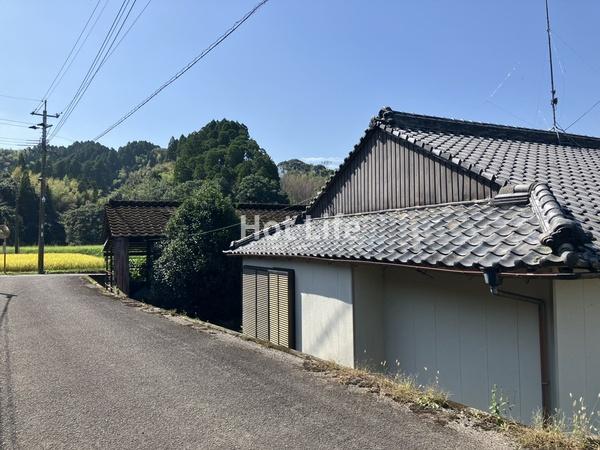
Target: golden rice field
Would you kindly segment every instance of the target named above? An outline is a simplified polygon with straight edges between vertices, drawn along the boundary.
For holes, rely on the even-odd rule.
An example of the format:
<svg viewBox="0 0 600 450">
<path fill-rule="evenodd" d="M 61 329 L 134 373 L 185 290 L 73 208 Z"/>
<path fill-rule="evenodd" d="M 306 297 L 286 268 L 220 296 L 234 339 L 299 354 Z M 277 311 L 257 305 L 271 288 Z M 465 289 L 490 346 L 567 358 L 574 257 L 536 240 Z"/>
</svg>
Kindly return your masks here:
<svg viewBox="0 0 600 450">
<path fill-rule="evenodd" d="M 104 261 L 102 257 L 76 253 L 45 253 L 45 270 L 48 272 L 93 272 L 102 270 L 104 267 Z M 6 261 L 7 265 L 6 270 L 9 273 L 37 272 L 38 259 L 37 254 L 6 254 Z M 3 256 L 0 250 L 0 271 L 4 270 L 4 263 Z"/>
</svg>

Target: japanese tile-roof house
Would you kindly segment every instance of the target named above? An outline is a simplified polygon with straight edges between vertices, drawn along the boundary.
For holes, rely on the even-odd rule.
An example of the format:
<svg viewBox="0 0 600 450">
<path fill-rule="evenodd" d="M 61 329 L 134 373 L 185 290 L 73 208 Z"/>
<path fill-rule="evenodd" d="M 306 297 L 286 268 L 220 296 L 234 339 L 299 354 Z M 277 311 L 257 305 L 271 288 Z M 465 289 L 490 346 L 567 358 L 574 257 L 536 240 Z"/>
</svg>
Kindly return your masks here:
<svg viewBox="0 0 600 450">
<path fill-rule="evenodd" d="M 600 392 L 600 243 L 600 138 L 403 113 L 385 108 L 372 120 L 363 137 L 302 215 L 233 243 L 228 253 L 243 257 L 243 332 L 352 367 L 364 366 L 407 373 L 424 385 L 436 379 L 454 400 L 487 410 L 494 385 L 513 406 L 512 416 L 527 423 L 535 410 L 571 409 L 569 393 L 593 403 Z"/>
<path fill-rule="evenodd" d="M 147 267 L 152 268 L 152 261 L 157 254 L 155 244 L 165 237 L 167 223 L 176 210 L 180 203 L 171 201 L 110 200 L 105 208 L 105 230 L 106 240 L 104 246 L 108 287 L 117 289 L 127 295 L 131 294 L 129 256 L 144 256 L 150 263 Z M 236 210 L 240 216 L 243 236 L 295 216 L 304 210 L 304 206 L 294 205 L 253 203 L 237 204 Z"/>
</svg>

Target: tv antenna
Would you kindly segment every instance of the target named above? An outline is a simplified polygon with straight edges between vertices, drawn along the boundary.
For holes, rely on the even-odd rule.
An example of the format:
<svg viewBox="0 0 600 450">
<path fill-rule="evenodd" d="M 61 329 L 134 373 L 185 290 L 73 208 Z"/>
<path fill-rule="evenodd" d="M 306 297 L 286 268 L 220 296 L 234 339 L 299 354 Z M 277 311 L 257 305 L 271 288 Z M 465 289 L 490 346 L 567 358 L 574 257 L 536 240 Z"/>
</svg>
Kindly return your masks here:
<svg viewBox="0 0 600 450">
<path fill-rule="evenodd" d="M 549 61 L 550 72 L 551 90 L 551 102 L 553 118 L 553 123 L 552 130 L 555 131 L 560 142 L 559 127 L 557 123 L 556 112 L 557 111 L 558 99 L 555 86 L 554 77 L 553 60 L 552 51 L 551 32 L 549 11 L 548 0 L 545 0 L 545 5 L 547 28 L 548 45 Z"/>
</svg>

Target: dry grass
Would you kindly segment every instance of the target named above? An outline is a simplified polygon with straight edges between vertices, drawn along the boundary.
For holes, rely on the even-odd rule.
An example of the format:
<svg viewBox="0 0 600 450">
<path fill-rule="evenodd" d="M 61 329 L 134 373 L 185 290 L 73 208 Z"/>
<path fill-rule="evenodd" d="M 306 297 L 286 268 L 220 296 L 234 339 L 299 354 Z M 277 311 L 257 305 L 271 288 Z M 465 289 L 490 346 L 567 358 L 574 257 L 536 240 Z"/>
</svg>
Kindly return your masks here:
<svg viewBox="0 0 600 450">
<path fill-rule="evenodd" d="M 569 432 L 564 416 L 558 415 L 548 420 L 544 421 L 542 415 L 538 413 L 534 418 L 534 424 L 529 427 L 518 424 L 511 424 L 507 431 L 512 434 L 522 448 L 535 449 L 564 449 L 575 450 L 600 449 L 600 442 L 579 430 Z"/>
<path fill-rule="evenodd" d="M 522 448 L 533 449 L 585 449 L 598 448 L 586 441 L 568 434 L 552 426 L 540 427 L 522 427 L 508 429 L 509 433 L 514 435 L 516 440 Z"/>
<path fill-rule="evenodd" d="M 46 253 L 44 261 L 47 272 L 90 272 L 102 270 L 104 266 L 104 260 L 100 257 L 75 253 Z M 7 254 L 7 273 L 24 273 L 37 271 L 38 258 L 37 254 Z M 3 259 L 0 254 L 0 270 L 3 270 Z"/>
<path fill-rule="evenodd" d="M 453 420 L 464 419 L 471 426 L 485 430 L 492 430 L 506 434 L 521 448 L 536 449 L 600 450 L 600 442 L 578 432 L 568 433 L 563 420 L 556 419 L 553 424 L 544 424 L 540 416 L 531 427 L 526 426 L 485 412 L 472 409 L 448 400 L 448 395 L 436 386 L 419 386 L 412 378 L 400 375 L 392 378 L 366 370 L 346 368 L 331 362 L 327 362 L 308 357 L 303 365 L 309 371 L 322 373 L 346 385 L 363 388 L 372 393 L 384 396 L 407 406 L 415 412 L 430 412 L 437 415 L 438 422 L 444 423 Z"/>
<path fill-rule="evenodd" d="M 417 384 L 413 378 L 401 375 L 391 378 L 362 369 L 352 369 L 343 367 L 333 363 L 309 358 L 304 361 L 305 369 L 315 372 L 325 372 L 343 384 L 357 386 L 390 398 L 399 403 L 408 404 L 414 408 L 435 410 L 449 407 L 448 395 L 435 385 L 423 386 Z"/>
</svg>

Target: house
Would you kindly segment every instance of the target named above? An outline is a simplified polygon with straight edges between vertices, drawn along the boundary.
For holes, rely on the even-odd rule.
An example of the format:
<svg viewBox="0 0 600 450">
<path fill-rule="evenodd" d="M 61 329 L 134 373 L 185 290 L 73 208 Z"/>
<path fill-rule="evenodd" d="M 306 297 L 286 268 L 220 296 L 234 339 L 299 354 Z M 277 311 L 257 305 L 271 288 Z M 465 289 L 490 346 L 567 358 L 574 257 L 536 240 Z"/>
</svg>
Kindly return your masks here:
<svg viewBox="0 0 600 450">
<path fill-rule="evenodd" d="M 243 332 L 351 367 L 369 367 L 410 374 L 423 384 L 438 383 L 456 401 L 487 410 L 493 388 L 512 404 L 511 416 L 528 423 L 535 410 L 571 412 L 571 394 L 593 406 L 600 392 L 600 289 L 599 271 L 600 201 L 600 138 L 401 113 L 385 108 L 374 118 L 360 141 L 302 215 L 233 243 L 228 253 L 243 257 Z"/>
<path fill-rule="evenodd" d="M 155 244 L 166 236 L 166 225 L 179 206 L 179 202 L 168 201 L 110 200 L 105 207 L 104 226 L 106 239 L 103 249 L 105 259 L 106 279 L 106 287 L 112 290 L 117 290 L 126 295 L 132 294 L 130 271 L 130 257 L 144 257 L 148 263 L 147 267 L 151 271 L 153 260 L 159 255 Z M 248 203 L 236 205 L 236 210 L 240 217 L 243 236 L 299 214 L 306 207 L 298 205 Z"/>
</svg>

